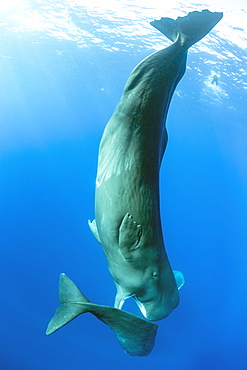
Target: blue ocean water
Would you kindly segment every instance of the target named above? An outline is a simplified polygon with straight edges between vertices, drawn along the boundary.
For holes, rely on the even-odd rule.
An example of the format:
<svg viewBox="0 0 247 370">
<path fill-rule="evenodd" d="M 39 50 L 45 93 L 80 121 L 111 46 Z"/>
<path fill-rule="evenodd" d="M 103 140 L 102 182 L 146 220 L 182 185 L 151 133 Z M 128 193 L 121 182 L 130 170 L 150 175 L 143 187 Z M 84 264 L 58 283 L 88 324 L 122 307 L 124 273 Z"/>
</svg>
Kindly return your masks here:
<svg viewBox="0 0 247 370">
<path fill-rule="evenodd" d="M 88 227 L 87 220 L 94 218 L 94 192 L 98 147 L 103 130 L 121 95 L 123 87 L 130 72 L 143 58 L 170 43 L 147 23 L 155 17 L 181 15 L 194 8 L 200 10 L 206 6 L 191 4 L 187 9 L 183 2 L 161 14 L 152 1 L 147 1 L 142 5 L 136 1 L 112 1 L 103 8 L 98 2 L 80 1 L 62 2 L 44 1 L 30 2 L 24 1 L 11 1 L 1 9 L 0 66 L 0 249 L 1 294 L 0 318 L 0 370 L 17 370 L 141 369 L 206 370 L 243 370 L 247 368 L 246 270 L 247 262 L 247 205 L 246 190 L 247 182 L 246 59 L 246 25 L 240 24 L 246 11 L 240 7 L 230 11 L 226 8 L 225 17 L 210 34 L 189 52 L 187 71 L 173 98 L 167 121 L 169 140 L 160 175 L 162 223 L 167 251 L 173 268 L 184 272 L 186 283 L 181 290 L 181 304 L 169 317 L 160 322 L 155 347 L 147 358 L 134 358 L 126 355 L 109 328 L 89 314 L 82 315 L 48 338 L 44 333 L 48 323 L 58 305 L 58 277 L 64 271 L 93 303 L 113 305 L 115 291 L 101 246 L 97 244 Z M 138 309 L 133 302 L 127 301 L 123 307 L 139 315 Z M 218 86 L 211 83 L 213 74 L 218 74 Z M 225 10 L 220 2 L 218 11 Z"/>
</svg>

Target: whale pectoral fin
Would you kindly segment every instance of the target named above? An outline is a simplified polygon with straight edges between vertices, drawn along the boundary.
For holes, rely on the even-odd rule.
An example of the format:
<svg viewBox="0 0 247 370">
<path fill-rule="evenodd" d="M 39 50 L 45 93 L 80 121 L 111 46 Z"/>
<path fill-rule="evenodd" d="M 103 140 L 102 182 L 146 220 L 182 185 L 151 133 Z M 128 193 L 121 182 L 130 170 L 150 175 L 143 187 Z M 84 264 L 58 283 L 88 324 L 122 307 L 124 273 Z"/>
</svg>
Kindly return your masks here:
<svg viewBox="0 0 247 370">
<path fill-rule="evenodd" d="M 56 311 L 47 328 L 46 332 L 47 336 L 53 333 L 68 323 L 81 314 L 90 312 L 114 331 L 119 343 L 128 355 L 135 356 L 147 356 L 152 351 L 155 341 L 158 326 L 130 313 L 109 306 L 105 306 L 91 303 L 80 291 L 70 278 L 64 274 L 61 274 L 59 284 L 59 299 L 61 304 Z"/>
<path fill-rule="evenodd" d="M 185 281 L 183 273 L 180 271 L 173 270 L 174 277 L 177 285 L 178 290 L 184 285 Z"/>
<path fill-rule="evenodd" d="M 137 223 L 129 213 L 127 213 L 123 219 L 119 229 L 119 247 L 122 254 L 126 259 L 129 259 L 133 257 L 133 252 L 139 248 L 140 246 L 139 244 L 142 232 L 142 230 L 141 225 L 137 224 Z"/>
<path fill-rule="evenodd" d="M 98 233 L 97 224 L 96 226 L 96 221 L 95 218 L 92 222 L 89 220 L 88 219 L 88 224 L 91 231 L 94 236 L 99 243 L 100 245 L 101 243 L 100 238 Z"/>
</svg>

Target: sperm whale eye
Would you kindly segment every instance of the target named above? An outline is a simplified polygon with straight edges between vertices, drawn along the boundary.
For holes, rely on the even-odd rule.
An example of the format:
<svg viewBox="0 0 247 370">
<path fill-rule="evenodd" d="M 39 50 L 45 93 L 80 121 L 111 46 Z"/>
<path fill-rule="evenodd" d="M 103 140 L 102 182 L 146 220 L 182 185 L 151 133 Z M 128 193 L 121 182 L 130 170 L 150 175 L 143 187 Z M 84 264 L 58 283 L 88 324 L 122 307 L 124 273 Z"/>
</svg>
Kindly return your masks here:
<svg viewBox="0 0 247 370">
<path fill-rule="evenodd" d="M 153 273 L 154 274 L 152 274 L 154 278 L 158 278 L 158 274 L 155 270 Z"/>
</svg>

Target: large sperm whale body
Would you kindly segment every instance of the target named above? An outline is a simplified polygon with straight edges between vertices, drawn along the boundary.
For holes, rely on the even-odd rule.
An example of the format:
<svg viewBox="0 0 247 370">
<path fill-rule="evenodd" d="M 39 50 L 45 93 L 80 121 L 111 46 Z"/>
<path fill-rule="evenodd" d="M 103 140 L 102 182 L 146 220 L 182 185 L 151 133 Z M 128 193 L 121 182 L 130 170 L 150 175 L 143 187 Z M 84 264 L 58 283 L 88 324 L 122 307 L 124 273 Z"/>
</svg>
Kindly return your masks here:
<svg viewBox="0 0 247 370">
<path fill-rule="evenodd" d="M 165 18 L 150 23 L 173 41 L 172 45 L 147 57 L 132 72 L 126 84 L 121 98 L 111 118 L 106 126 L 100 145 L 96 183 L 95 208 L 95 220 L 89 223 L 90 229 L 97 240 L 102 246 L 107 259 L 109 270 L 117 289 L 114 307 L 120 310 L 126 298 L 133 297 L 145 318 L 152 321 L 165 318 L 179 303 L 178 290 L 184 283 L 182 272 L 172 271 L 165 248 L 161 225 L 159 198 L 159 170 L 167 143 L 166 118 L 172 96 L 177 85 L 184 74 L 186 67 L 187 52 L 190 47 L 206 35 L 222 18 L 222 13 L 213 13 L 206 10 L 200 12 L 193 12 L 176 20 Z M 84 307 L 87 302 L 81 298 L 77 301 L 78 295 L 73 293 L 75 285 L 71 284 L 69 290 L 64 282 L 67 278 L 61 275 L 60 286 L 60 300 L 62 304 L 48 326 L 47 334 L 50 334 L 80 314 L 86 312 Z M 147 332 L 156 333 L 156 327 L 149 323 L 149 330 L 140 328 L 138 334 L 141 339 L 142 346 L 135 347 L 135 341 L 129 341 L 125 352 L 136 355 L 146 355 L 152 350 L 155 334 L 152 341 L 147 340 Z M 129 325 L 121 333 L 121 339 L 127 336 L 135 319 L 129 316 Z M 94 305 L 92 313 L 96 315 L 97 307 L 101 310 L 102 306 Z M 103 313 L 99 318 L 109 325 Z M 113 315 L 116 320 L 117 312 L 124 311 L 115 310 Z M 116 332 L 116 325 L 112 329 Z"/>
<path fill-rule="evenodd" d="M 165 250 L 160 218 L 159 195 L 159 170 L 167 142 L 167 133 L 165 123 L 167 112 L 172 96 L 177 84 L 184 74 L 186 66 L 187 51 L 190 46 L 200 39 L 218 22 L 221 14 L 204 11 L 191 13 L 186 17 L 179 18 L 175 21 L 171 19 L 164 18 L 150 23 L 174 41 L 172 45 L 151 55 L 141 62 L 132 72 L 127 82 L 120 100 L 111 118 L 106 127 L 100 144 L 96 185 L 95 220 L 90 226 L 97 240 L 102 244 L 108 262 L 109 270 L 117 288 L 117 293 L 114 307 L 120 308 L 126 298 L 133 296 L 145 317 L 150 320 L 159 320 L 165 318 L 179 303 L 178 289 L 183 279 L 181 274 L 175 273 L 175 279 Z M 176 277 L 180 279 L 176 284 Z"/>
</svg>

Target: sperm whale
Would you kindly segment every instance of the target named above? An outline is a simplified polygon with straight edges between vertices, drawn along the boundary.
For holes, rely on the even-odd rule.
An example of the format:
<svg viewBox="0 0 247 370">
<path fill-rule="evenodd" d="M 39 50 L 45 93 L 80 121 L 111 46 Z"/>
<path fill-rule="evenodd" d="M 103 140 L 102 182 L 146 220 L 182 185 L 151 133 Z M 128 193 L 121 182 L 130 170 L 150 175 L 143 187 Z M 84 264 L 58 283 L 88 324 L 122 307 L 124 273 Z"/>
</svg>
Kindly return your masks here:
<svg viewBox="0 0 247 370">
<path fill-rule="evenodd" d="M 134 298 L 145 318 L 152 321 L 160 320 L 168 316 L 179 303 L 178 289 L 184 284 L 183 273 L 172 270 L 166 251 L 161 224 L 160 207 L 159 171 L 167 142 L 166 117 L 175 88 L 185 73 L 188 49 L 206 35 L 222 19 L 223 13 L 205 11 L 192 12 L 175 20 L 168 18 L 161 18 L 150 23 L 173 42 L 170 46 L 152 54 L 135 67 L 126 83 L 122 96 L 112 116 L 106 126 L 102 137 L 99 150 L 95 197 L 95 220 L 89 222 L 90 229 L 98 242 L 102 245 L 108 264 L 109 271 L 117 288 L 114 307 L 93 304 L 86 299 L 76 286 L 65 274 L 61 274 L 59 286 L 59 299 L 61 304 L 49 324 L 46 333 L 51 334 L 82 313 L 90 312 L 109 326 L 115 332 L 120 344 L 128 354 L 135 356 L 147 356 L 154 346 L 157 325 L 121 310 L 125 300 L 130 297 Z"/>
</svg>

